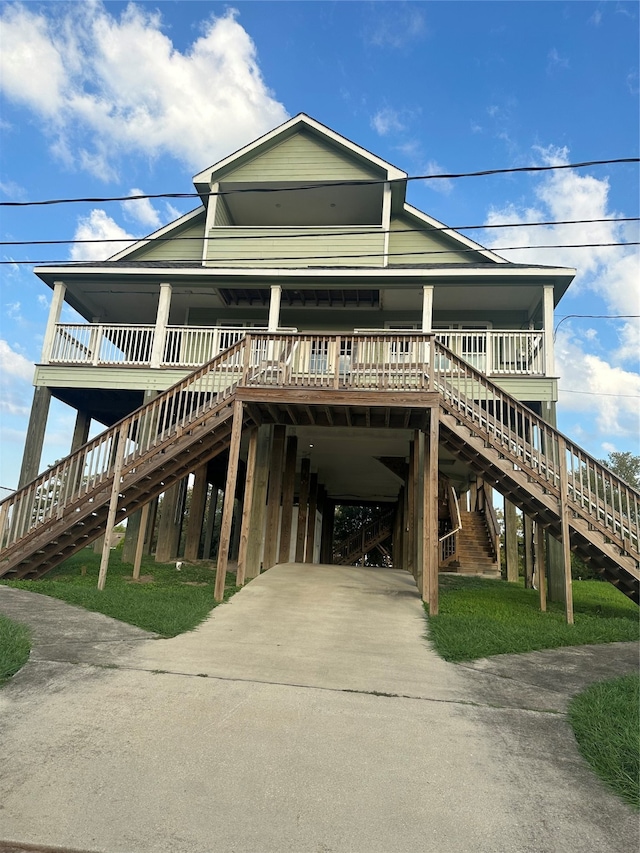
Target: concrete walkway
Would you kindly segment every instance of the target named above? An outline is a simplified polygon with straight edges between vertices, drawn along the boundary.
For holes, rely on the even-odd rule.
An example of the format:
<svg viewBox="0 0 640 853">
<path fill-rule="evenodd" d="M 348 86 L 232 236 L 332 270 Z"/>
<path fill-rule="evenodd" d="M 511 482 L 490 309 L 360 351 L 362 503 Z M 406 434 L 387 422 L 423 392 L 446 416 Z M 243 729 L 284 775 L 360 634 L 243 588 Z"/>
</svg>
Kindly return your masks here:
<svg viewBox="0 0 640 853">
<path fill-rule="evenodd" d="M 28 665 L 0 693 L 0 842 L 0 850 L 21 849 L 10 842 L 116 853 L 282 853 L 423 853 L 534 853 L 578 851 L 622 853 L 638 848 L 638 817 L 604 788 L 578 755 L 563 712 L 569 696 L 589 681 L 637 669 L 637 645 L 625 644 L 503 656 L 463 666 L 446 664 L 429 649 L 421 604 L 411 576 L 401 572 L 343 567 L 286 565 L 270 570 L 213 613 L 196 631 L 171 640 L 156 640 L 144 632 L 46 598 L 0 587 L 0 611 L 34 626 L 36 647 Z"/>
</svg>

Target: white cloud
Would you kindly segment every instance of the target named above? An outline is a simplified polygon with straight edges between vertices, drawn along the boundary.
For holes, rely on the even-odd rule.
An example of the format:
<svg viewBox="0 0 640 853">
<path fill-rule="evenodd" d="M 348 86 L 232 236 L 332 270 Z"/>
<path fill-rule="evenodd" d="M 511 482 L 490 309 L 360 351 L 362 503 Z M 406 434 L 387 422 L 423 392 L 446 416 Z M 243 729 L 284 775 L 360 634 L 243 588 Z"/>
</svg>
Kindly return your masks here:
<svg viewBox="0 0 640 853">
<path fill-rule="evenodd" d="M 399 132 L 404 130 L 404 125 L 400 119 L 398 112 L 388 107 L 384 107 L 377 111 L 371 120 L 371 125 L 379 135 L 384 136 L 392 132 Z"/>
<path fill-rule="evenodd" d="M 3 50 L 0 67 L 0 84 L 8 97 L 30 109 L 42 120 L 42 129 L 51 139 L 51 150 L 68 165 L 82 168 L 104 178 L 113 177 L 120 154 L 135 152 L 153 156 L 169 153 L 193 168 L 203 168 L 288 118 L 283 105 L 277 101 L 262 79 L 254 42 L 238 22 L 236 9 L 229 9 L 220 17 L 211 17 L 203 26 L 202 35 L 182 54 L 162 30 L 161 14 L 130 3 L 117 19 L 100 1 L 57 8 L 53 3 L 33 11 L 22 4 L 7 4 L 1 17 Z"/>
<path fill-rule="evenodd" d="M 602 13 L 600 10 L 596 10 L 590 17 L 587 22 L 595 26 L 599 26 L 602 20 Z"/>
<path fill-rule="evenodd" d="M 397 49 L 404 47 L 409 43 L 423 37 L 427 31 L 425 18 L 421 10 L 413 6 L 397 3 L 394 7 L 392 12 L 378 12 L 374 7 L 370 7 L 374 12 L 365 35 L 365 41 L 377 47 L 389 47 Z"/>
<path fill-rule="evenodd" d="M 557 69 L 565 70 L 569 68 L 569 60 L 565 57 L 561 56 L 556 48 L 552 48 L 548 53 L 547 58 L 547 72 L 549 73 Z"/>
<path fill-rule="evenodd" d="M 104 260 L 121 251 L 133 242 L 133 236 L 127 232 L 101 209 L 93 209 L 88 216 L 79 219 L 74 236 L 74 240 L 99 240 L 107 242 L 87 243 L 78 243 L 73 245 L 70 252 L 71 259 L 77 261 L 83 260 L 88 261 Z"/>
<path fill-rule="evenodd" d="M 8 317 L 19 322 L 23 320 L 21 312 L 21 303 L 18 301 L 11 303 L 7 303 L 5 306 Z"/>
<path fill-rule="evenodd" d="M 451 180 L 443 178 L 437 179 L 426 181 L 426 186 L 431 189 L 444 195 L 449 195 L 453 190 L 453 184 Z M 444 174 L 447 170 L 435 160 L 428 160 L 423 169 L 424 175 L 431 175 Z"/>
<path fill-rule="evenodd" d="M 126 201 L 121 203 L 122 208 L 126 218 L 140 224 L 145 227 L 156 229 L 160 227 L 162 223 L 161 217 L 158 212 L 153 206 L 149 198 Z M 132 188 L 129 194 L 132 196 L 143 195 L 143 190 L 136 188 Z"/>
<path fill-rule="evenodd" d="M 573 296 L 589 290 L 598 295 L 606 305 L 606 313 L 621 315 L 639 315 L 638 284 L 640 273 L 640 254 L 638 246 L 625 247 L 601 245 L 593 245 L 586 248 L 527 248 L 499 252 L 505 257 L 516 262 L 554 264 L 577 268 L 577 274 L 571 290 Z M 512 205 L 502 209 L 491 209 L 486 224 L 598 219 L 610 219 L 623 215 L 609 207 L 609 180 L 570 170 L 551 172 L 541 180 L 535 192 L 536 200 L 531 206 L 525 208 Z M 595 222 L 581 224 L 497 229 L 489 234 L 485 244 L 490 248 L 600 244 L 617 243 L 638 239 L 638 223 Z M 619 349 L 610 355 L 615 362 L 635 361 L 640 350 L 640 324 L 631 318 L 621 326 Z M 537 160 L 548 165 L 569 163 L 567 148 L 536 148 Z"/>
<path fill-rule="evenodd" d="M 558 329 L 556 345 L 557 372 L 560 377 L 560 411 L 577 417 L 567 431 L 589 444 L 601 443 L 615 436 L 626 441 L 637 441 L 640 383 L 637 367 L 640 348 L 639 320 L 616 321 L 617 344 L 606 346 L 603 342 L 612 322 L 606 320 L 583 330 L 569 320 Z M 500 250 L 505 246 L 524 246 L 614 243 L 637 239 L 637 223 L 600 222 L 570 225 L 506 228 L 489 232 L 485 245 L 498 250 L 501 255 L 515 262 L 576 267 L 577 273 L 567 298 L 593 293 L 603 302 L 603 310 L 581 310 L 580 306 L 565 308 L 565 313 L 639 314 L 638 283 L 640 271 L 640 254 L 637 246 L 624 247 L 593 246 L 586 248 L 567 248 Z M 570 170 L 557 170 L 540 179 L 533 202 L 527 207 L 512 205 L 489 213 L 487 224 L 612 218 L 623 215 L 610 207 L 608 180 Z M 550 147 L 536 149 L 537 161 L 547 165 L 569 163 L 568 149 Z"/>
<path fill-rule="evenodd" d="M 28 399 L 34 372 L 34 364 L 10 346 L 6 340 L 0 339 L 0 410 L 6 414 L 23 416 L 29 413 Z"/>
<path fill-rule="evenodd" d="M 50 304 L 49 298 L 43 294 L 38 294 L 37 299 L 38 305 L 44 309 L 48 309 Z"/>
<path fill-rule="evenodd" d="M 560 405 L 564 411 L 583 412 L 595 425 L 599 433 L 609 438 L 614 436 L 632 438 L 637 437 L 640 426 L 640 374 L 613 365 L 584 348 L 582 340 L 569 331 L 559 330 L 556 343 L 556 359 L 560 380 Z"/>
</svg>

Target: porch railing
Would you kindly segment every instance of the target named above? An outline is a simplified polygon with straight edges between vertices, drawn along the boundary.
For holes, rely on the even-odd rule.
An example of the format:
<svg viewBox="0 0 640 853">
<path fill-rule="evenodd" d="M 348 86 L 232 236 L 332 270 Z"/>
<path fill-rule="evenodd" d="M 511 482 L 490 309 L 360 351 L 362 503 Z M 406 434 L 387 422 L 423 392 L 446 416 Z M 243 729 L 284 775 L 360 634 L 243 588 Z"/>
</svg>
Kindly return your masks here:
<svg viewBox="0 0 640 853">
<path fill-rule="evenodd" d="M 265 332 L 265 328 L 169 326 L 162 330 L 163 341 L 159 347 L 154 348 L 157 332 L 153 325 L 77 324 L 57 324 L 48 363 L 105 366 L 138 366 L 192 368 L 200 366 L 251 332 Z M 545 376 L 544 331 L 481 330 L 477 331 L 439 330 L 434 334 L 439 342 L 484 374 L 506 376 Z M 386 330 L 358 330 L 357 338 L 383 335 L 396 341 L 384 357 L 389 364 L 426 362 L 422 349 L 423 335 Z M 319 366 L 330 359 L 329 344 L 318 344 L 310 356 Z M 343 344 L 339 354 L 346 369 L 351 360 L 352 353 L 347 344 Z M 355 336 L 347 334 L 340 339 L 346 341 Z"/>
</svg>

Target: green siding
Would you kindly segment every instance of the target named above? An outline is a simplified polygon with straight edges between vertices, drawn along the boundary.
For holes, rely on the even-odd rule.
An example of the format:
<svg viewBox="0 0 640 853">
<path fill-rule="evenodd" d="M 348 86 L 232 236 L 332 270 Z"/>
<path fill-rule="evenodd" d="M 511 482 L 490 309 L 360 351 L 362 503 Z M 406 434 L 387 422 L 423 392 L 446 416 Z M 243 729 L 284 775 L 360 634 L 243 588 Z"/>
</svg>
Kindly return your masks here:
<svg viewBox="0 0 640 853">
<path fill-rule="evenodd" d="M 476 263 L 480 260 L 486 263 L 486 258 L 478 253 L 458 251 L 456 242 L 436 231 L 401 233 L 403 229 L 416 229 L 423 228 L 428 229 L 427 225 L 419 220 L 408 217 L 396 217 L 391 219 L 391 231 L 389 241 L 389 264 L 417 264 L 432 263 L 437 264 L 460 263 Z M 413 254 L 431 252 L 435 254 Z"/>
<path fill-rule="evenodd" d="M 306 134 L 298 133 L 263 153 L 241 166 L 219 177 L 222 181 L 291 181 L 362 180 L 382 177 L 384 172 L 373 165 L 367 166 L 330 145 Z"/>
<path fill-rule="evenodd" d="M 197 218 L 186 225 L 164 234 L 161 240 L 157 242 L 152 241 L 149 245 L 135 251 L 123 258 L 123 262 L 135 260 L 152 261 L 198 261 L 202 260 L 205 219 L 204 210 Z"/>
<path fill-rule="evenodd" d="M 383 230 L 372 233 L 372 226 L 294 228 L 246 227 L 213 228 L 210 232 L 211 237 L 244 237 L 248 239 L 218 239 L 208 241 L 208 266 L 302 267 L 363 266 L 383 267 Z M 287 235 L 303 234 L 308 230 L 310 236 L 285 239 Z M 280 236 L 276 239 L 270 239 L 275 232 Z"/>
<path fill-rule="evenodd" d="M 226 201 L 223 196 L 218 196 L 216 202 L 215 219 L 214 226 L 230 226 L 234 224 Z"/>
</svg>

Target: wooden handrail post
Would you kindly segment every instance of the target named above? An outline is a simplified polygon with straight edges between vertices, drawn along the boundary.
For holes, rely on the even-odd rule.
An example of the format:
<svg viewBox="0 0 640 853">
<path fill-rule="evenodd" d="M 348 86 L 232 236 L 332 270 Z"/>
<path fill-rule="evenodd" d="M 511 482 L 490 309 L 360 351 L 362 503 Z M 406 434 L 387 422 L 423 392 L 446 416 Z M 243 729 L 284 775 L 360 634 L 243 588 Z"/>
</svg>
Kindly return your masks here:
<svg viewBox="0 0 640 853">
<path fill-rule="evenodd" d="M 240 385 L 246 385 L 251 365 L 252 336 L 249 334 L 244 337 L 243 342 L 244 351 L 243 352 L 243 370 Z"/>
<path fill-rule="evenodd" d="M 144 547 L 150 508 L 150 501 L 142 507 L 134 560 L 132 578 L 137 581 L 140 576 L 140 570 Z"/>
<path fill-rule="evenodd" d="M 234 400 L 231 440 L 229 450 L 229 458 L 224 496 L 224 500 L 217 563 L 214 592 L 215 602 L 223 601 L 231 535 L 231 529 L 237 477 L 240 445 L 243 419 L 243 405 L 241 401 Z"/>
<path fill-rule="evenodd" d="M 340 360 L 341 336 L 337 335 L 335 338 L 335 356 L 334 379 L 334 386 L 337 390 L 340 385 Z"/>
<path fill-rule="evenodd" d="M 435 390 L 435 359 L 436 355 L 435 346 L 435 335 L 431 334 L 429 342 L 429 353 L 428 376 L 428 390 L 432 391 Z"/>
</svg>

